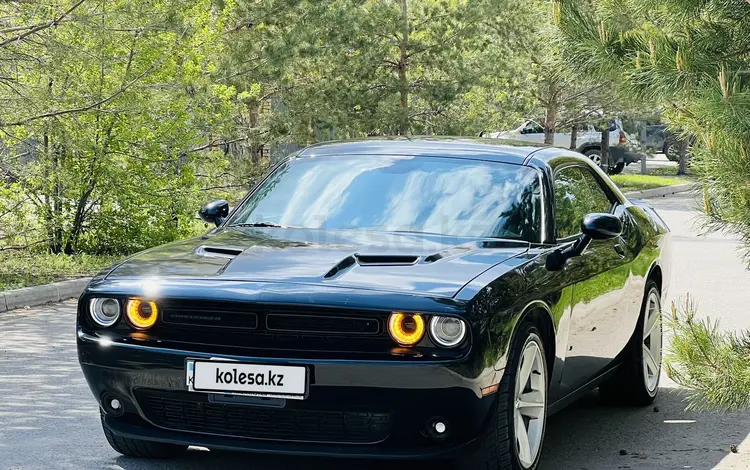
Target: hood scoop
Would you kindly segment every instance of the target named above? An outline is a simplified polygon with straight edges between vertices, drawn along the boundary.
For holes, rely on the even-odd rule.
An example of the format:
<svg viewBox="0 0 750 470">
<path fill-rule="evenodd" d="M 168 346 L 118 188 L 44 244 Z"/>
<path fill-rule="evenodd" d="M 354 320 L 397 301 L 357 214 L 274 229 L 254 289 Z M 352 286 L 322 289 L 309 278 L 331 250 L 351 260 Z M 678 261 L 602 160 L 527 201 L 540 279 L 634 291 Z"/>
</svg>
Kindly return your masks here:
<svg viewBox="0 0 750 470">
<path fill-rule="evenodd" d="M 390 266 L 411 265 L 415 264 L 419 260 L 419 256 L 403 255 L 363 255 L 355 254 L 354 257 L 359 265 L 364 266 Z"/>
<path fill-rule="evenodd" d="M 348 256 L 341 261 L 328 272 L 324 276 L 325 280 L 331 278 L 335 276 L 339 273 L 353 266 L 356 262 L 354 256 Z"/>
<path fill-rule="evenodd" d="M 244 250 L 240 248 L 228 246 L 202 246 L 196 247 L 195 254 L 199 256 L 232 259 L 241 254 Z"/>
<path fill-rule="evenodd" d="M 324 279 L 330 279 L 356 265 L 363 266 L 410 266 L 415 264 L 421 259 L 417 256 L 407 255 L 367 255 L 353 254 L 343 259 L 335 266 L 324 275 Z"/>
</svg>

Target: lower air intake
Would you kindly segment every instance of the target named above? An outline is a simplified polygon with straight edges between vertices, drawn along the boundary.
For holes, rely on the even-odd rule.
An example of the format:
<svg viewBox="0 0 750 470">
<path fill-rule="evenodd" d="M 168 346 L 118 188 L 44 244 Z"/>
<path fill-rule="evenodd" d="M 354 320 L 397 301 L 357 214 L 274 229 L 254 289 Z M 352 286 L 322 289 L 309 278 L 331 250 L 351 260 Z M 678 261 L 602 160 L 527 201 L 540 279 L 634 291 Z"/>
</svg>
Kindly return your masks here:
<svg viewBox="0 0 750 470">
<path fill-rule="evenodd" d="M 207 395 L 185 392 L 162 392 L 151 390 L 136 390 L 136 397 L 147 419 L 156 425 L 165 429 L 247 438 L 284 441 L 365 444 L 377 443 L 387 438 L 391 428 L 391 413 L 304 410 L 287 408 L 268 408 L 208 402 Z"/>
</svg>

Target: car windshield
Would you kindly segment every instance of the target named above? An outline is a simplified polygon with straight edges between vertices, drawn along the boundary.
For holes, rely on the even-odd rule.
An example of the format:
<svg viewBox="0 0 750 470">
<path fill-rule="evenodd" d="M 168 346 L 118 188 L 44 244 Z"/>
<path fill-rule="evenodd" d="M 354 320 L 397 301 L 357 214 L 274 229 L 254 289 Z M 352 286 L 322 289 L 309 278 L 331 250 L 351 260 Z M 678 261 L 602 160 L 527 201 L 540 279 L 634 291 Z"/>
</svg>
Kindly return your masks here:
<svg viewBox="0 0 750 470">
<path fill-rule="evenodd" d="M 336 156 L 327 157 L 293 158 L 279 166 L 243 203 L 229 221 L 228 225 L 276 226 L 315 229 L 363 230 L 430 233 L 452 236 L 507 238 L 538 242 L 540 222 L 540 194 L 539 175 L 535 169 L 518 165 L 461 159 L 432 157 L 376 156 Z"/>
</svg>

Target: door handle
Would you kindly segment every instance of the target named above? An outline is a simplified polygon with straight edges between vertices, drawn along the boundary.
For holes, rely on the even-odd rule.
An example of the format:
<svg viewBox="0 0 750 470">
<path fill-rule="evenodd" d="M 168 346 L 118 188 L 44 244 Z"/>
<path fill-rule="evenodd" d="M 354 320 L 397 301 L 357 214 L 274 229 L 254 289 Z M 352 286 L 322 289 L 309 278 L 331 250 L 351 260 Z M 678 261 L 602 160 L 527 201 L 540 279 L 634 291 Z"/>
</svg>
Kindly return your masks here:
<svg viewBox="0 0 750 470">
<path fill-rule="evenodd" d="M 621 244 L 617 243 L 615 244 L 614 245 L 614 249 L 621 258 L 624 258 L 626 255 L 625 251 Z"/>
</svg>

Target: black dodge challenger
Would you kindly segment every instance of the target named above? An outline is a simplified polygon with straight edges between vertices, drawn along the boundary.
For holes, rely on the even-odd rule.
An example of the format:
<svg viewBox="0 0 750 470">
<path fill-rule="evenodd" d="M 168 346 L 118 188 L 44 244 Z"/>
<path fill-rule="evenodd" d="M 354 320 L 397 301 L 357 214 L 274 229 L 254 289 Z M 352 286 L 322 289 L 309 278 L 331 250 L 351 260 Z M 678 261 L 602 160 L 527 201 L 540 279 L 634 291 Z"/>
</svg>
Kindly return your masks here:
<svg viewBox="0 0 750 470">
<path fill-rule="evenodd" d="M 231 211 L 224 200 L 201 207 L 200 216 L 217 226 L 203 236 L 168 244 L 138 254 L 94 277 L 79 301 L 76 340 L 81 368 L 100 407 L 104 434 L 114 450 L 129 456 L 166 457 L 193 446 L 269 453 L 407 459 L 450 459 L 470 469 L 535 469 L 539 463 L 547 416 L 596 386 L 605 400 L 636 405 L 651 404 L 658 391 L 662 348 L 661 303 L 669 282 L 670 234 L 664 222 L 647 203 L 628 200 L 604 173 L 579 154 L 554 148 L 517 147 L 484 140 L 422 138 L 369 140 L 309 146 L 278 165 Z"/>
</svg>

